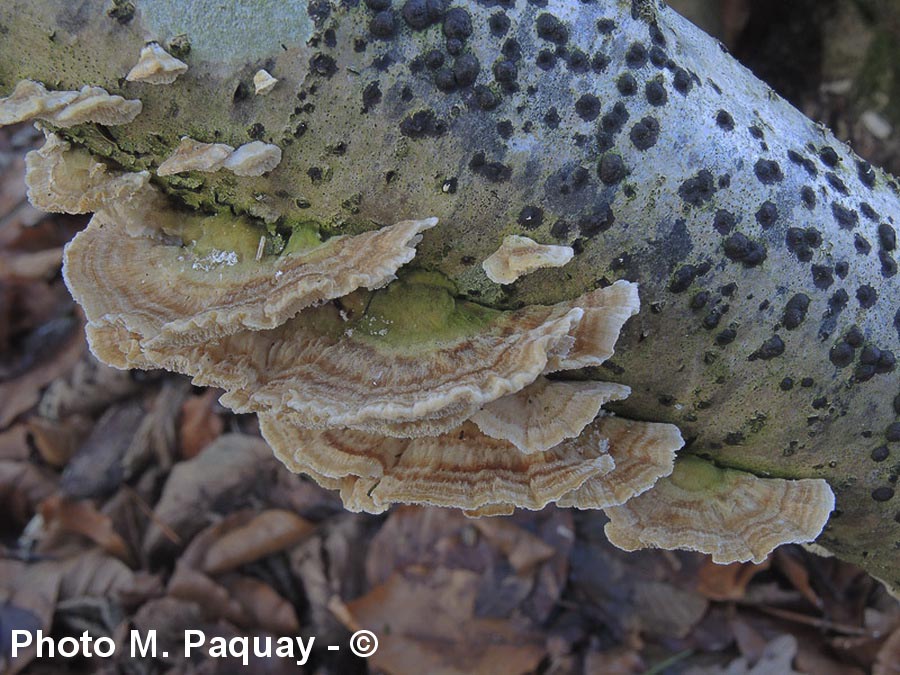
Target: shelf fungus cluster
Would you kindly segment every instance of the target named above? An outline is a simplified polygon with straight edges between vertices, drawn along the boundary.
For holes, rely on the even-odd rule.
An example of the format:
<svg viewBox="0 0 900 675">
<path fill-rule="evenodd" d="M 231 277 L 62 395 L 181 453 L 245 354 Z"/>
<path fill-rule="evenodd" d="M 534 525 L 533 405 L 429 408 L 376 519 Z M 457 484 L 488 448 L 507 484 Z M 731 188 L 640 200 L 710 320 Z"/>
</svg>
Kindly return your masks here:
<svg viewBox="0 0 900 675">
<path fill-rule="evenodd" d="M 512 311 L 495 310 L 460 298 L 453 283 L 436 273 L 407 267 L 424 232 L 438 224 L 435 218 L 405 221 L 357 235 L 321 238 L 316 227 L 296 225 L 287 236 L 238 216 L 202 214 L 178 209 L 148 182 L 149 174 L 119 172 L 49 132 L 45 146 L 27 156 L 27 180 L 32 201 L 48 211 L 94 212 L 89 224 L 66 248 L 63 275 L 85 313 L 89 346 L 102 361 L 119 368 L 162 368 L 190 375 L 197 384 L 223 388 L 222 402 L 237 412 L 258 413 L 262 433 L 284 465 L 338 491 L 348 509 L 377 513 L 398 502 L 460 508 L 473 517 L 508 514 L 516 508 L 539 509 L 547 505 L 608 510 L 610 540 L 626 549 L 653 546 L 689 548 L 712 553 L 717 561 L 759 559 L 780 543 L 815 539 L 832 509 L 833 497 L 825 482 L 762 479 L 675 456 L 684 441 L 674 425 L 622 419 L 602 408 L 631 394 L 626 385 L 577 379 L 571 371 L 601 365 L 611 357 L 621 329 L 639 309 L 637 285 L 623 280 L 552 306 L 531 305 Z M 512 240 L 497 257 L 499 275 L 519 276 L 541 266 L 565 264 L 571 253 Z M 242 151 L 186 139 L 179 148 L 189 169 L 216 170 Z M 54 114 L 70 103 L 37 98 L 30 108 L 19 97 L 17 117 Z M 172 172 L 188 169 L 169 158 Z M 9 112 L 8 100 L 0 102 L 0 115 Z"/>
</svg>

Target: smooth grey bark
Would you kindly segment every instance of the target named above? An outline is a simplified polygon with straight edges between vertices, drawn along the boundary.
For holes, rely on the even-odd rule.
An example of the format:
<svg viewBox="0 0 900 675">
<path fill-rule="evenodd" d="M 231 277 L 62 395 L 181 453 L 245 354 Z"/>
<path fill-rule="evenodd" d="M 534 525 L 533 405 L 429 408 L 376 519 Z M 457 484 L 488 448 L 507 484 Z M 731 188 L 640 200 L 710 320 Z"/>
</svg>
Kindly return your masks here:
<svg viewBox="0 0 900 675">
<path fill-rule="evenodd" d="M 285 158 L 276 170 L 261 179 L 199 173 L 153 180 L 190 207 L 252 215 L 273 232 L 312 222 L 326 232 L 355 232 L 404 219 L 438 216 L 442 223 L 426 235 L 414 264 L 438 271 L 455 281 L 459 295 L 497 308 L 556 301 L 623 277 L 640 283 L 643 310 L 629 323 L 609 367 L 586 375 L 625 382 L 635 393 L 615 410 L 634 418 L 676 423 L 688 440 L 686 451 L 763 476 L 827 478 L 839 505 L 819 543 L 900 586 L 900 504 L 893 491 L 900 468 L 900 381 L 893 361 L 900 348 L 895 222 L 900 216 L 897 180 L 862 161 L 828 131 L 805 118 L 688 22 L 655 2 L 483 2 L 445 6 L 412 0 L 379 10 L 351 2 L 260 2 L 221 10 L 220 3 L 138 0 L 115 5 L 99 0 L 13 1 L 0 7 L 0 93 L 7 94 L 19 79 L 32 78 L 62 90 L 92 84 L 144 102 L 144 112 L 129 126 L 64 130 L 66 137 L 129 169 L 155 168 L 184 136 L 238 145 L 256 138 L 282 146 Z M 479 264 L 511 232 L 576 247 L 576 260 L 561 269 L 539 271 L 503 288 L 488 281 Z M 170 87 L 125 83 L 123 79 L 148 39 L 179 49 L 190 70 Z M 280 81 L 271 95 L 253 96 L 251 78 L 263 66 Z"/>
</svg>

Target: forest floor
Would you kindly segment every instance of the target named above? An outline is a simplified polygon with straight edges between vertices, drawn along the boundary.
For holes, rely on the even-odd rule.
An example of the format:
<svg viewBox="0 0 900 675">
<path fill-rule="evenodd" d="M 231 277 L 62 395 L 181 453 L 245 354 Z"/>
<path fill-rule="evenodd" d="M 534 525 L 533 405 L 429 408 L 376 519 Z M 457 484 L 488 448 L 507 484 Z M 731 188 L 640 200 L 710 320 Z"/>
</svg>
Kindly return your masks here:
<svg viewBox="0 0 900 675">
<path fill-rule="evenodd" d="M 38 213 L 25 200 L 23 155 L 40 141 L 32 127 L 0 128 L 0 673 L 235 673 L 240 660 L 215 658 L 197 649 L 191 661 L 182 660 L 184 629 L 200 629 L 211 637 L 298 636 L 317 638 L 303 673 L 514 673 L 575 674 L 689 673 L 695 675 L 900 673 L 900 605 L 859 568 L 794 546 L 781 547 L 762 564 L 715 565 L 701 554 L 655 551 L 624 553 L 606 542 L 603 514 L 551 508 L 502 518 L 471 520 L 447 510 L 403 507 L 381 516 L 347 513 L 335 495 L 283 469 L 260 439 L 255 417 L 235 415 L 217 403 L 218 391 L 193 388 L 186 378 L 165 373 L 121 372 L 100 365 L 86 349 L 82 317 L 63 284 L 60 269 L 63 245 L 86 223 L 83 218 Z M 772 84 L 808 113 L 826 121 L 873 161 L 898 169 L 897 133 L 879 139 L 861 119 L 870 109 L 853 100 L 851 90 L 826 86 L 831 80 L 821 61 L 804 76 Z M 771 65 L 751 45 L 791 33 L 794 18 L 770 22 L 768 37 L 758 35 L 760 18 L 746 1 L 719 2 L 714 18 L 726 43 L 763 75 Z M 11 661 L 10 629 L 43 630 L 47 635 L 110 637 L 120 646 L 113 658 L 33 658 L 33 651 Z M 158 630 L 157 658 L 130 656 L 129 630 Z M 361 627 L 374 631 L 381 644 L 367 661 L 351 654 L 349 636 Z M 297 673 L 296 658 L 251 658 L 246 673 Z"/>
</svg>

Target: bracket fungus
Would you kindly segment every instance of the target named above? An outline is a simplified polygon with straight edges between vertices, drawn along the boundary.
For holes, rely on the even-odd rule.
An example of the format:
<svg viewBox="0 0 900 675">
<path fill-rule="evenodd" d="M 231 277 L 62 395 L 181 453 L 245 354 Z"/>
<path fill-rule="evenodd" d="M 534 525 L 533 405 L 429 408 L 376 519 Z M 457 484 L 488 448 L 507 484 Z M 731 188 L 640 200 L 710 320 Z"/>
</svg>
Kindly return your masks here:
<svg viewBox="0 0 900 675">
<path fill-rule="evenodd" d="M 184 136 L 179 144 L 169 157 L 160 164 L 157 170 L 158 176 L 167 176 L 189 171 L 214 172 L 224 168 L 239 176 L 260 176 L 276 168 L 282 159 L 281 149 L 277 145 L 254 141 L 242 145 L 236 149 L 226 144 L 218 143 L 204 143 Z"/>
<path fill-rule="evenodd" d="M 470 421 L 442 436 L 405 439 L 387 439 L 376 435 L 343 430 L 309 431 L 292 423 L 291 414 L 260 414 L 261 429 L 277 455 L 287 466 L 341 481 L 342 491 L 352 495 L 366 494 L 377 512 L 394 503 L 414 503 L 474 510 L 493 504 L 514 504 L 520 508 L 540 509 L 580 486 L 588 479 L 610 472 L 615 464 L 606 452 L 606 443 L 597 443 L 591 451 L 571 443 L 543 453 L 523 454 L 509 443 L 485 436 Z M 347 507 L 355 510 L 370 510 L 358 496 Z"/>
<path fill-rule="evenodd" d="M 142 82 L 157 85 L 173 83 L 180 75 L 187 71 L 188 67 L 185 63 L 169 54 L 157 43 L 153 42 L 148 44 L 141 49 L 139 60 L 126 76 L 126 80 L 130 82 Z"/>
<path fill-rule="evenodd" d="M 274 88 L 278 81 L 278 79 L 274 77 L 265 69 L 260 69 L 254 75 L 253 79 L 255 94 L 260 95 L 264 95 L 269 93 Z"/>
<path fill-rule="evenodd" d="M 757 477 L 742 471 L 719 468 L 697 457 L 689 456 L 679 459 L 671 476 L 660 480 L 653 489 L 621 505 L 606 510 L 610 520 L 605 530 L 609 540 L 617 546 L 629 551 L 650 546 L 665 548 L 682 548 L 711 554 L 714 562 L 725 564 L 738 561 L 760 563 L 778 544 L 811 542 L 819 535 L 834 507 L 834 495 L 826 482 L 815 479 L 789 480 Z"/>
<path fill-rule="evenodd" d="M 542 245 L 527 237 L 516 235 L 509 235 L 504 238 L 500 247 L 483 261 L 482 267 L 490 280 L 499 284 L 511 284 L 520 277 L 538 269 L 563 266 L 573 258 L 574 252 L 571 246 Z"/>
<path fill-rule="evenodd" d="M 127 124 L 133 121 L 142 110 L 142 103 L 138 100 L 129 100 L 117 95 L 110 95 L 104 88 L 85 85 L 80 91 L 48 91 L 43 84 L 29 80 L 23 80 L 18 83 L 10 96 L 0 100 L 0 126 L 12 124 L 34 119 L 41 120 L 62 128 L 71 127 L 90 122 L 110 126 Z"/>
<path fill-rule="evenodd" d="M 471 418 L 486 435 L 511 442 L 523 453 L 543 452 L 557 445 L 567 438 L 577 437 L 598 414 L 602 406 L 609 401 L 625 399 L 631 392 L 627 386 L 613 383 L 592 381 L 554 381 L 540 377 L 531 384 L 517 392 L 487 404 Z"/>
<path fill-rule="evenodd" d="M 26 156 L 26 183 L 29 199 L 33 205 L 45 211 L 78 214 L 95 211 L 105 203 L 129 199 L 146 185 L 149 179 L 149 172 L 111 172 L 104 163 L 96 161 L 88 151 L 73 148 L 54 133 L 46 133 L 46 142 L 40 149 L 29 152 Z"/>
</svg>

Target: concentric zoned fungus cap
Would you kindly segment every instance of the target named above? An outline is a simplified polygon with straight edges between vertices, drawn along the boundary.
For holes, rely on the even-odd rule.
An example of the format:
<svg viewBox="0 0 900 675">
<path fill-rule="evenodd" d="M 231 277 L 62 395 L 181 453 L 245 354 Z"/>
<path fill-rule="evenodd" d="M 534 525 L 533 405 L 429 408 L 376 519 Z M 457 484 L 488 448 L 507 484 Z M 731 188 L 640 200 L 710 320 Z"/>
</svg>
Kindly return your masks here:
<svg viewBox="0 0 900 675">
<path fill-rule="evenodd" d="M 158 346 L 198 342 L 247 329 L 257 330 L 277 327 L 308 306 L 348 294 L 360 287 L 377 288 L 391 280 L 398 268 L 413 258 L 420 233 L 436 224 L 436 219 L 409 221 L 351 237 L 335 237 L 317 245 L 315 236 L 308 234 L 310 248 L 289 244 L 286 252 L 256 260 L 260 231 L 241 219 L 221 216 L 209 217 L 178 213 L 179 228 L 188 246 L 146 236 L 129 236 L 126 223 L 118 222 L 102 209 L 65 249 L 64 278 L 77 301 L 83 306 L 90 325 L 96 329 L 106 324 L 120 324 L 139 337 L 141 345 Z M 164 231 L 173 215 L 145 213 L 143 223 L 158 218 Z M 206 231 L 211 231 L 218 246 L 234 245 L 230 250 L 211 248 L 206 242 Z M 296 233 L 301 240 L 306 233 Z"/>
<path fill-rule="evenodd" d="M 0 126 L 7 125 L 32 119 L 44 120 L 59 127 L 69 127 L 91 122 L 108 126 L 130 123 L 143 110 L 140 100 L 127 100 L 120 96 L 110 94 L 100 87 L 85 86 L 79 91 L 49 91 L 40 83 L 24 79 L 18 83 L 12 95 L 6 98 L 0 99 Z"/>
<path fill-rule="evenodd" d="M 260 176 L 276 168 L 282 159 L 282 151 L 278 146 L 257 141 L 253 141 L 237 148 L 223 163 L 223 168 L 231 171 L 237 176 Z"/>
<path fill-rule="evenodd" d="M 432 423 L 461 413 L 468 417 L 484 404 L 526 386 L 540 374 L 549 358 L 573 329 L 584 312 L 568 303 L 550 307 L 536 306 L 505 313 L 454 299 L 447 288 L 429 283 L 427 275 L 415 273 L 368 297 L 355 297 L 308 310 L 272 331 L 244 332 L 211 342 L 178 349 L 148 348 L 137 354 L 138 364 L 143 359 L 162 367 L 193 375 L 198 383 L 212 384 L 227 390 L 221 401 L 240 411 L 292 410 L 298 425 L 314 428 L 346 427 L 379 433 L 392 424 L 419 422 L 421 432 L 435 435 L 443 430 Z M 126 365 L 134 352 L 132 341 L 110 323 L 103 337 L 88 331 L 93 349 L 119 349 Z M 98 346 L 98 339 L 110 341 Z"/>
<path fill-rule="evenodd" d="M 105 202 L 129 199 L 147 184 L 150 175 L 146 171 L 131 173 L 110 171 L 105 164 L 97 161 L 85 150 L 75 149 L 52 133 L 46 133 L 46 143 L 39 149 L 26 154 L 26 181 L 29 201 L 36 207 L 49 212 L 77 214 L 95 211 Z"/>
<path fill-rule="evenodd" d="M 541 452 L 556 446 L 565 439 L 575 437 L 595 418 L 604 404 L 610 401 L 625 399 L 630 393 L 628 386 L 603 382 L 552 381 L 540 376 L 535 382 L 519 391 L 487 404 L 471 417 L 483 433 L 495 438 L 508 440 L 524 453 Z"/>
<path fill-rule="evenodd" d="M 625 419 L 611 415 L 601 415 L 573 442 L 581 444 L 596 444 L 598 437 L 608 442 L 608 451 L 616 463 L 614 470 L 607 475 L 590 479 L 578 489 L 562 497 L 558 502 L 559 506 L 583 509 L 598 509 L 621 504 L 651 488 L 662 477 L 672 473 L 676 452 L 685 444 L 677 427 L 671 424 L 643 422 Z"/>
<path fill-rule="evenodd" d="M 193 170 L 207 172 L 212 172 L 222 168 L 223 163 L 234 151 L 234 147 L 220 143 L 204 143 L 184 136 L 174 151 L 158 166 L 157 175 L 166 176 Z"/>
<path fill-rule="evenodd" d="M 760 478 L 741 471 L 719 468 L 698 458 L 688 456 L 678 461 L 671 476 L 660 480 L 652 489 L 620 506 L 607 509 L 610 520 L 605 529 L 608 539 L 618 547 L 629 551 L 650 546 L 667 549 L 681 548 L 711 554 L 714 562 L 724 564 L 739 561 L 762 562 L 773 549 L 781 544 L 810 542 L 819 535 L 834 507 L 834 496 L 826 481 L 815 479 L 791 480 Z"/>
<path fill-rule="evenodd" d="M 158 175 L 166 176 L 189 171 L 214 172 L 224 168 L 240 176 L 259 176 L 272 170 L 280 163 L 282 156 L 281 149 L 276 145 L 255 141 L 242 145 L 236 149 L 223 143 L 204 143 L 184 136 L 177 147 L 169 157 L 161 163 L 157 170 Z"/>
<path fill-rule="evenodd" d="M 142 48 L 137 64 L 127 73 L 126 80 L 134 82 L 142 82 L 150 84 L 171 84 L 182 74 L 187 71 L 188 65 L 167 53 L 158 43 L 151 43 Z"/>
<path fill-rule="evenodd" d="M 550 267 L 562 267 L 574 257 L 574 251 L 570 246 L 542 245 L 527 237 L 512 235 L 505 237 L 500 248 L 483 261 L 482 266 L 490 280 L 499 284 L 510 284 L 522 276 L 538 269 Z"/>
<path fill-rule="evenodd" d="M 550 359 L 546 372 L 552 372 L 600 365 L 613 355 L 614 347 L 620 332 L 627 319 L 636 314 L 640 307 L 640 303 L 637 284 L 625 281 L 618 281 L 610 286 L 587 293 L 579 297 L 574 304 L 584 310 L 584 316 L 574 335 L 574 344 L 567 354 L 560 354 Z"/>
<path fill-rule="evenodd" d="M 350 497 L 346 507 L 370 510 L 360 495 L 365 494 L 378 511 L 393 503 L 415 503 L 475 510 L 490 504 L 511 504 L 530 509 L 539 509 L 592 478 L 612 470 L 614 464 L 601 445 L 593 452 L 584 452 L 565 445 L 545 453 L 523 454 L 509 443 L 485 436 L 470 422 L 445 435 L 401 440 L 345 430 L 308 431 L 292 423 L 292 415 L 283 413 L 260 414 L 261 430 L 278 457 L 290 468 L 341 481 L 342 496 Z"/>
</svg>

